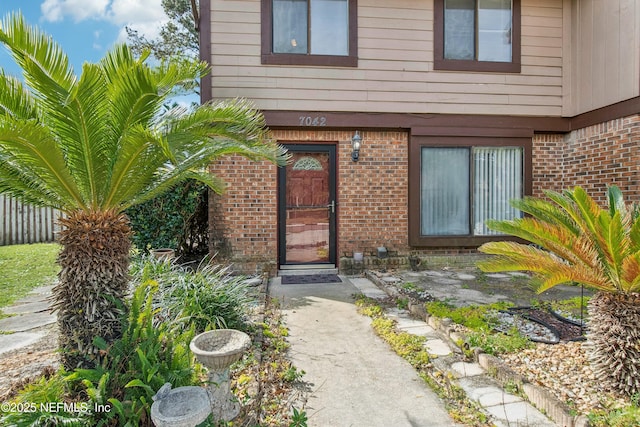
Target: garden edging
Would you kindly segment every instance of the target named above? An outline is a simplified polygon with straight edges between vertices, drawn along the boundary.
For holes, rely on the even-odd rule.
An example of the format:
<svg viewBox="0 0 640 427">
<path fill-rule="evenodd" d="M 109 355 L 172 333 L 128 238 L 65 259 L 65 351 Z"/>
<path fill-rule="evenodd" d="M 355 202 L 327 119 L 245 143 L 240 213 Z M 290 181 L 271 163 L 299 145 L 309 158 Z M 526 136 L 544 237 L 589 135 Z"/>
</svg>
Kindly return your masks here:
<svg viewBox="0 0 640 427">
<path fill-rule="evenodd" d="M 516 385 L 525 399 L 540 410 L 555 423 L 564 427 L 586 427 L 590 425 L 586 416 L 582 415 L 573 416 L 566 404 L 558 399 L 554 395 L 544 388 L 532 383 L 511 369 L 497 357 L 485 353 L 477 348 L 473 348 L 474 361 L 480 365 L 490 377 L 496 380 L 504 388 L 506 384 Z M 427 314 L 424 304 L 409 298 L 408 305 L 408 311 L 416 318 L 424 321 L 448 341 L 449 345 L 457 353 L 462 354 L 464 350 L 469 350 L 466 336 L 460 332 L 452 329 L 450 319 L 443 319 Z M 363 274 L 392 298 L 398 297 L 399 293 L 395 288 L 367 270 Z M 439 370 L 446 375 L 439 364 L 434 364 L 434 369 Z"/>
</svg>

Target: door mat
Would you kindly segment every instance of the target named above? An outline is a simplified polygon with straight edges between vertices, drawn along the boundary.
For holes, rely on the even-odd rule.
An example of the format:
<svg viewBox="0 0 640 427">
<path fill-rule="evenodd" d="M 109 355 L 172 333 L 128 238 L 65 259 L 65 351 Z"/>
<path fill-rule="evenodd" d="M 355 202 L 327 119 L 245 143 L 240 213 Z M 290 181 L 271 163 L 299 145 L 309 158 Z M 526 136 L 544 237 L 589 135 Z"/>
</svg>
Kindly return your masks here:
<svg viewBox="0 0 640 427">
<path fill-rule="evenodd" d="M 338 283 L 343 281 L 335 274 L 312 274 L 310 275 L 289 275 L 281 276 L 282 284 L 309 284 L 332 283 Z"/>
</svg>

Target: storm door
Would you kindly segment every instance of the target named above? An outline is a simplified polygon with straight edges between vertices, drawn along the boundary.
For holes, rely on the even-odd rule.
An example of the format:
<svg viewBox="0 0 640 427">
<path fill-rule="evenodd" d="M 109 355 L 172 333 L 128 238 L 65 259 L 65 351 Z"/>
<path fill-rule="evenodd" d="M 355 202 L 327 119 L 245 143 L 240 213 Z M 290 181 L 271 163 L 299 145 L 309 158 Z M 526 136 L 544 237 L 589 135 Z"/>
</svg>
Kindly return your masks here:
<svg viewBox="0 0 640 427">
<path fill-rule="evenodd" d="M 335 146 L 321 145 L 287 145 L 292 158 L 287 167 L 279 169 L 279 259 L 281 265 L 322 264 L 336 264 L 336 183 Z"/>
</svg>

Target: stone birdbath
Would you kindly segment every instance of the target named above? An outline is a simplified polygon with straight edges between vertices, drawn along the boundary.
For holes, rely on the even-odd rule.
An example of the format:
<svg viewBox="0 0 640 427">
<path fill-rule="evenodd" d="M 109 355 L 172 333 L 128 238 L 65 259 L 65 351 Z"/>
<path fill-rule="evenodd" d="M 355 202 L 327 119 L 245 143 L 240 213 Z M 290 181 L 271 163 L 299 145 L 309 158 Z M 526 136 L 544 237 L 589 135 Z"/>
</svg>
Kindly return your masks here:
<svg viewBox="0 0 640 427">
<path fill-rule="evenodd" d="M 240 413 L 240 406 L 236 397 L 232 395 L 230 388 L 229 369 L 230 365 L 241 359 L 243 354 L 251 346 L 251 338 L 246 333 L 231 329 L 219 329 L 202 333 L 193 338 L 190 344 L 190 348 L 198 361 L 208 368 L 208 383 L 207 388 L 211 401 L 211 412 L 216 420 L 230 421 Z"/>
<path fill-rule="evenodd" d="M 211 402 L 208 391 L 202 387 L 194 386 L 184 386 L 171 390 L 171 383 L 165 383 L 153 398 L 154 402 L 151 407 L 151 417 L 153 422 L 156 427 L 194 427 L 206 420 L 211 412 Z"/>
</svg>

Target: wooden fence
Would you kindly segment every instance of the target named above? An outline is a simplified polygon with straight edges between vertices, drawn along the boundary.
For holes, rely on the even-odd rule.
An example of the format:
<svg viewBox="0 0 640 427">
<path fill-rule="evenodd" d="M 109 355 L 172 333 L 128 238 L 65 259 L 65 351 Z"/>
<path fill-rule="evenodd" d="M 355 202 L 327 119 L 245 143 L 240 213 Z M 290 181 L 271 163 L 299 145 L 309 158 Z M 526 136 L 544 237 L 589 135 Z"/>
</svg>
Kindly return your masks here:
<svg viewBox="0 0 640 427">
<path fill-rule="evenodd" d="M 39 208 L 24 204 L 8 196 L 0 195 L 0 216 L 2 219 L 0 226 L 0 246 L 42 242 L 51 242 L 55 240 L 60 229 L 57 220 L 61 213 L 55 209 L 49 208 Z"/>
</svg>

